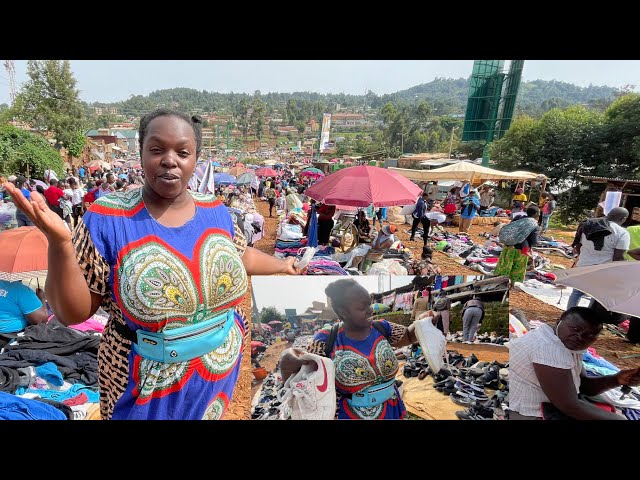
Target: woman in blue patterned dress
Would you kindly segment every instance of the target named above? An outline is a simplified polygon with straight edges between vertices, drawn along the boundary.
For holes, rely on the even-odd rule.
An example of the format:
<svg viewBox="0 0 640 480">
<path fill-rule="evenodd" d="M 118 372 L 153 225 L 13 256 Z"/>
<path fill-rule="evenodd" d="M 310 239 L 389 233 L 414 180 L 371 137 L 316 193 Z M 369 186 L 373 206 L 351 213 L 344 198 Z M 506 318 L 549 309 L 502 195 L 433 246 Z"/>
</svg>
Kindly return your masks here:
<svg viewBox="0 0 640 480">
<path fill-rule="evenodd" d="M 294 259 L 281 260 L 249 247 L 227 210 L 214 195 L 202 195 L 186 189 L 202 147 L 201 119 L 161 108 L 142 118 L 139 130 L 141 161 L 146 181 L 143 188 L 109 194 L 97 200 L 80 220 L 72 235 L 37 193 L 28 202 L 9 186 L 9 191 L 19 205 L 47 237 L 49 242 L 49 268 L 46 286 L 47 298 L 58 319 L 68 325 L 82 322 L 93 315 L 101 305 L 110 315 L 99 349 L 99 376 L 101 415 L 104 419 L 214 419 L 222 417 L 232 396 L 239 372 L 246 327 L 240 304 L 247 291 L 247 274 L 299 273 L 293 266 Z"/>
<path fill-rule="evenodd" d="M 395 379 L 398 369 L 398 363 L 392 347 L 400 347 L 418 342 L 414 330 L 414 324 L 408 327 L 383 320 L 379 322 L 384 334 L 372 325 L 371 297 L 365 288 L 352 279 L 340 279 L 328 285 L 325 292 L 330 301 L 332 308 L 341 322 L 329 356 L 333 360 L 335 368 L 336 390 L 338 398 L 337 419 L 402 419 L 406 417 L 406 410 L 395 384 Z M 303 352 L 290 349 L 284 352 L 280 362 L 283 381 L 301 368 L 302 362 L 297 356 Z M 312 342 L 307 348 L 308 352 L 327 357 L 326 346 L 331 329 L 327 327 L 320 330 L 315 334 Z M 379 393 L 386 384 L 388 393 L 365 406 L 356 404 L 354 394 L 366 392 L 370 389 L 376 389 Z"/>
</svg>

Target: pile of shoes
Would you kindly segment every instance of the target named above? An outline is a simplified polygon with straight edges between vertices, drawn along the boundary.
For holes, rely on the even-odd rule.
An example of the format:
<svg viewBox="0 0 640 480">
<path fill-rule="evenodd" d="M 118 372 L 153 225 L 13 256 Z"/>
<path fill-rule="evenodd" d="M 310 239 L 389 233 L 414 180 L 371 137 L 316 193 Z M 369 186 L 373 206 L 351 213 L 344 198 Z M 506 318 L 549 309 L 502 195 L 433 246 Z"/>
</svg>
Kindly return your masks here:
<svg viewBox="0 0 640 480">
<path fill-rule="evenodd" d="M 287 402 L 283 399 L 285 392 L 276 374 L 270 373 L 263 382 L 258 396 L 259 400 L 252 408 L 251 417 L 252 420 L 278 420 L 289 419 L 291 416 L 291 412 Z"/>
<path fill-rule="evenodd" d="M 312 342 L 313 338 L 313 335 L 302 335 L 297 337 L 296 338 L 292 344 L 292 348 L 298 348 L 304 350 L 306 350 L 308 345 Z"/>
<path fill-rule="evenodd" d="M 422 380 L 431 373 L 428 363 L 423 355 L 418 356 L 420 357 L 412 357 L 408 358 L 404 365 L 403 371 L 403 375 L 407 378 L 416 377 L 420 380 Z"/>
<path fill-rule="evenodd" d="M 490 332 L 492 333 L 488 333 L 480 334 L 476 335 L 476 341 L 473 343 L 490 343 L 494 344 L 501 345 L 508 341 L 508 337 L 503 336 L 499 336 L 494 332 Z"/>
<path fill-rule="evenodd" d="M 473 342 L 463 340 L 463 335 L 461 331 L 453 333 L 446 334 L 446 341 L 453 343 L 462 343 L 471 344 L 490 343 L 498 345 L 502 345 L 509 341 L 508 337 L 502 336 L 498 336 L 495 332 L 479 334 L 476 335 L 476 340 Z"/>
<path fill-rule="evenodd" d="M 473 353 L 467 357 L 454 350 L 447 351 L 448 368 L 444 368 L 434 375 L 434 388 L 439 392 L 449 396 L 453 402 L 466 408 L 455 413 L 459 418 L 466 420 L 496 419 L 504 420 L 508 402 L 508 362 L 502 363 L 496 361 L 488 362 L 481 362 Z M 485 388 L 495 392 L 490 398 L 487 394 Z"/>
</svg>

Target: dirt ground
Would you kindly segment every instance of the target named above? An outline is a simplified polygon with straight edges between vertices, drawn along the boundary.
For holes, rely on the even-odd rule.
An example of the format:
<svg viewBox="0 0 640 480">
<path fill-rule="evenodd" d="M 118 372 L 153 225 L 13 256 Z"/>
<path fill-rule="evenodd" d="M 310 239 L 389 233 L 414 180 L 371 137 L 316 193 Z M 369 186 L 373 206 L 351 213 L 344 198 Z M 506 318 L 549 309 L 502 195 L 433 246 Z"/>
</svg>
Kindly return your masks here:
<svg viewBox="0 0 640 480">
<path fill-rule="evenodd" d="M 472 353 L 477 357 L 479 361 L 486 361 L 490 362 L 495 360 L 501 363 L 509 362 L 509 351 L 507 347 L 499 345 L 483 344 L 468 344 L 447 342 L 447 350 L 454 350 L 466 357 Z"/>
<path fill-rule="evenodd" d="M 251 404 L 250 390 L 251 380 L 253 376 L 251 372 L 250 355 L 250 335 L 246 340 L 241 364 L 241 368 L 236 386 L 228 408 L 223 417 L 224 420 L 248 420 L 250 417 L 250 402 Z M 251 289 L 250 285 L 247 293 L 241 305 L 250 323 L 251 319 Z"/>
<path fill-rule="evenodd" d="M 282 342 L 278 342 L 269 346 L 265 352 L 263 357 L 259 364 L 264 367 L 269 373 L 275 371 L 278 362 L 282 351 L 292 346 L 292 343 Z M 253 398 L 262 385 L 262 380 L 258 381 L 251 375 L 251 398 Z"/>
</svg>

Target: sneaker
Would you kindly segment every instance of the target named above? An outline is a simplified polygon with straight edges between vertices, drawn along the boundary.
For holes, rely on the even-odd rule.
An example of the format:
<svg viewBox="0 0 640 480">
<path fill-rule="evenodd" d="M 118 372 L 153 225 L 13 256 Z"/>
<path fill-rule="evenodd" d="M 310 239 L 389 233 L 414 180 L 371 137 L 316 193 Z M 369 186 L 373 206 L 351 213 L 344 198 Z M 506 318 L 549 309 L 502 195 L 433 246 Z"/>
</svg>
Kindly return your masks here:
<svg viewBox="0 0 640 480">
<path fill-rule="evenodd" d="M 416 336 L 419 342 L 426 360 L 432 372 L 440 372 L 444 364 L 444 356 L 446 352 L 446 339 L 442 332 L 434 326 L 430 318 L 414 321 Z"/>
<path fill-rule="evenodd" d="M 494 418 L 494 411 L 490 408 L 485 407 L 477 405 L 471 405 L 468 409 L 461 411 L 456 411 L 455 413 L 458 418 L 462 420 L 490 420 Z"/>
<path fill-rule="evenodd" d="M 473 400 L 467 397 L 459 395 L 458 393 L 453 393 L 451 394 L 450 395 L 450 399 L 456 404 L 465 407 L 470 407 L 474 402 Z"/>
<path fill-rule="evenodd" d="M 295 420 L 331 420 L 335 418 L 336 401 L 335 378 L 335 370 L 333 362 L 328 358 L 309 353 L 300 356 L 300 360 L 311 360 L 311 364 L 303 365 L 299 372 L 289 378 L 284 387 L 291 389 L 291 418 Z"/>
</svg>

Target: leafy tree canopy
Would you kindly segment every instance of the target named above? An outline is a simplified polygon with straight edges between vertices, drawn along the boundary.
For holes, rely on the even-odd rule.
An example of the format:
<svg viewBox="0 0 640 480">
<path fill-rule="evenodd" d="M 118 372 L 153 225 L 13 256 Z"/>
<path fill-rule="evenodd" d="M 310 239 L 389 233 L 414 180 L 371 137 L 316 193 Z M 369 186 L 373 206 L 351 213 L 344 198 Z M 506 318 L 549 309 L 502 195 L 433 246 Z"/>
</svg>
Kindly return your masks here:
<svg viewBox="0 0 640 480">
<path fill-rule="evenodd" d="M 18 174 L 26 175 L 28 171 L 31 177 L 43 178 L 45 170 L 50 167 L 60 176 L 63 172 L 63 161 L 58 151 L 52 147 L 43 136 L 25 131 L 10 125 L 1 125 L 0 130 L 0 173 L 5 175 Z"/>
</svg>

